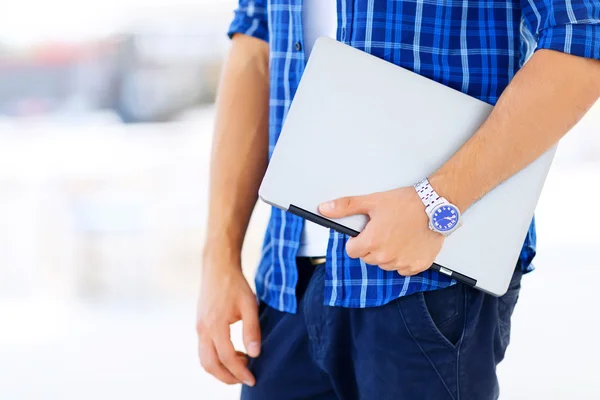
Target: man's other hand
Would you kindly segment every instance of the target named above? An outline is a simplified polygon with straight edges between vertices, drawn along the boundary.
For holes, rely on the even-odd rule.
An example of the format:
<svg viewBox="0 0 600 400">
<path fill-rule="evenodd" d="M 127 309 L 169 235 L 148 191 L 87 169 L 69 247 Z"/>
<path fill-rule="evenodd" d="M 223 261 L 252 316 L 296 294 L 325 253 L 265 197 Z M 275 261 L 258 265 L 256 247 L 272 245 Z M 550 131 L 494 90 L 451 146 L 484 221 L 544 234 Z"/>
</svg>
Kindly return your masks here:
<svg viewBox="0 0 600 400">
<path fill-rule="evenodd" d="M 411 276 L 430 268 L 440 251 L 444 240 L 444 236 L 429 229 L 428 225 L 429 221 L 425 211 L 424 206 L 413 187 L 406 187 L 398 189 L 362 196 L 345 197 L 319 205 L 319 211 L 325 216 L 331 218 L 340 218 L 352 215 L 363 214 L 368 215 L 370 220 L 363 231 L 356 237 L 351 239 L 347 242 L 346 249 L 348 255 L 353 258 L 360 258 L 366 263 L 376 265 L 385 270 L 397 270 L 400 275 Z"/>
<path fill-rule="evenodd" d="M 247 367 L 247 358 L 245 354 L 235 350 L 230 337 L 230 325 L 240 320 L 243 324 L 243 338 L 246 351 L 250 357 L 257 357 L 260 352 L 260 345 L 261 341 L 257 300 L 244 276 L 239 262 L 230 263 L 223 260 L 205 262 L 197 313 L 197 331 L 199 342 L 199 356 L 202 367 L 208 372 L 226 384 L 243 383 L 250 386 L 255 385 L 255 378 Z"/>
</svg>

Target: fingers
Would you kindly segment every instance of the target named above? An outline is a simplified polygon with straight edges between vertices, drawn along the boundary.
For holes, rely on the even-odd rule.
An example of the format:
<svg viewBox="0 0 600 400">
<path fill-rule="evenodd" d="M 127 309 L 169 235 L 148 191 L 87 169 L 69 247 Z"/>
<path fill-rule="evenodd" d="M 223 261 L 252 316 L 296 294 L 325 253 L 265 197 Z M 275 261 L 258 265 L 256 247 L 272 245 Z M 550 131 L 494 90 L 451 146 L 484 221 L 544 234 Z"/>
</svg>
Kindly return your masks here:
<svg viewBox="0 0 600 400">
<path fill-rule="evenodd" d="M 363 214 L 368 214 L 371 207 L 370 200 L 370 196 L 352 196 L 348 197 L 345 197 L 324 203 L 319 206 L 319 210 L 324 216 L 332 218 L 340 218 L 352 215 Z"/>
<path fill-rule="evenodd" d="M 246 354 L 240 351 L 236 351 L 236 354 L 240 359 L 245 366 L 247 366 L 249 362 L 248 358 Z"/>
<path fill-rule="evenodd" d="M 413 276 L 418 274 L 428 269 L 430 266 L 429 264 L 418 261 L 411 265 L 397 260 L 389 263 L 383 263 L 379 265 L 380 268 L 389 271 L 397 271 L 399 275 L 404 276 Z"/>
<path fill-rule="evenodd" d="M 223 366 L 238 380 L 249 386 L 253 386 L 255 383 L 255 379 L 244 363 L 237 354 L 230 339 L 229 332 L 229 327 L 226 327 L 224 331 L 220 332 L 213 339 L 218 357 Z"/>
<path fill-rule="evenodd" d="M 256 358 L 260 353 L 261 335 L 258 314 L 258 304 L 253 298 L 242 308 L 243 340 L 247 352 L 250 357 Z"/>
<path fill-rule="evenodd" d="M 357 237 L 351 238 L 347 241 L 346 246 L 346 251 L 349 257 L 356 259 L 365 257 L 371 252 L 375 250 L 373 243 L 372 237 L 369 231 L 369 226 L 366 227 Z"/>
<path fill-rule="evenodd" d="M 387 254 L 385 251 L 379 250 L 368 254 L 361 258 L 365 263 L 378 266 L 382 269 L 389 270 L 389 269 L 383 266 L 390 266 L 394 264 L 394 256 L 390 254 Z"/>
<path fill-rule="evenodd" d="M 201 363 L 205 370 L 225 383 L 232 384 L 241 382 L 250 386 L 255 385 L 255 378 L 248 368 L 248 357 L 243 353 L 235 350 L 230 337 L 230 325 L 242 320 L 244 324 L 244 330 L 245 344 L 251 354 L 256 356 L 260 351 L 260 329 L 258 323 L 258 307 L 256 303 L 256 299 L 242 273 L 240 268 L 238 272 L 220 275 L 216 274 L 203 277 L 203 285 L 207 285 L 199 299 L 196 325 L 196 329 L 199 340 L 199 354 Z"/>
<path fill-rule="evenodd" d="M 206 340 L 202 339 L 199 344 L 199 355 L 201 364 L 205 371 L 214 376 L 221 381 L 227 384 L 236 384 L 241 382 L 229 372 L 222 364 L 219 359 L 212 340 Z"/>
<path fill-rule="evenodd" d="M 349 239 L 346 244 L 346 253 L 352 258 L 361 258 L 365 263 L 373 265 L 379 265 L 385 263 L 389 263 L 393 261 L 395 256 L 393 251 L 382 248 L 382 243 L 379 243 L 376 239 L 376 234 L 371 223 L 369 223 L 366 227 L 357 237 Z"/>
<path fill-rule="evenodd" d="M 221 334 L 214 340 L 207 336 L 200 339 L 199 346 L 199 356 L 201 365 L 204 370 L 226 384 L 234 384 L 243 383 L 252 387 L 255 383 L 255 379 L 247 368 L 248 362 L 248 358 L 243 352 L 235 351 L 229 337 L 229 331 L 225 335 Z M 218 340 L 219 344 L 215 344 Z"/>
</svg>

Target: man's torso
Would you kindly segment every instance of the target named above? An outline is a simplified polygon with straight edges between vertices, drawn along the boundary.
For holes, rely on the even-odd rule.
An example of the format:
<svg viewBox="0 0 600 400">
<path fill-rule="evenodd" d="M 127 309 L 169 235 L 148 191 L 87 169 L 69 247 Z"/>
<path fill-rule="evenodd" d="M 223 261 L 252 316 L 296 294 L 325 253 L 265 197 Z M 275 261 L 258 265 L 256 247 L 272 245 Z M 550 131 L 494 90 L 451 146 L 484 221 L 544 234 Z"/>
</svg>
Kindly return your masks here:
<svg viewBox="0 0 600 400">
<path fill-rule="evenodd" d="M 423 0 L 411 1 L 337 0 L 337 23 L 335 39 L 494 105 L 515 74 L 534 49 L 535 41 L 523 22 L 519 2 L 483 0 L 476 2 L 471 1 Z M 449 278 L 434 271 L 428 271 L 413 277 L 402 277 L 394 272 L 388 272 L 348 257 L 344 250 L 347 237 L 333 232 L 328 245 L 325 303 L 333 306 L 362 307 L 382 305 L 398 297 L 416 292 L 446 287 L 453 283 Z M 302 0 L 268 0 L 268 15 L 270 54 L 270 154 L 274 148 L 306 63 Z M 295 265 L 304 223 L 299 217 L 274 208 L 264 242 L 263 254 L 256 278 L 258 296 L 269 305 L 280 310 L 294 312 L 296 308 L 295 287 L 297 276 Z M 535 232 L 533 222 L 519 259 L 524 269 L 528 268 L 535 251 Z"/>
</svg>

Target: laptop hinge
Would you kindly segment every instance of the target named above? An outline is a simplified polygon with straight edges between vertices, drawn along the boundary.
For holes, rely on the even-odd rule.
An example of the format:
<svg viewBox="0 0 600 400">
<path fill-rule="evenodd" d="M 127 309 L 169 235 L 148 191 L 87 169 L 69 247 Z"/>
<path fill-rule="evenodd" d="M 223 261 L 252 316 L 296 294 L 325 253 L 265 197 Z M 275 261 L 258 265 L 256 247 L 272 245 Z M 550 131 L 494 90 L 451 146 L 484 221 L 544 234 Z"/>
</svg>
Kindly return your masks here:
<svg viewBox="0 0 600 400">
<path fill-rule="evenodd" d="M 310 221 L 325 227 L 330 228 L 340 233 L 355 237 L 360 233 L 354 230 L 316 214 L 295 206 L 291 204 L 288 210 L 291 213 Z"/>
<path fill-rule="evenodd" d="M 466 284 L 470 286 L 476 286 L 477 280 L 449 269 L 441 266 L 437 264 L 433 264 L 431 268 L 443 274 L 451 277 L 462 283 Z"/>
</svg>

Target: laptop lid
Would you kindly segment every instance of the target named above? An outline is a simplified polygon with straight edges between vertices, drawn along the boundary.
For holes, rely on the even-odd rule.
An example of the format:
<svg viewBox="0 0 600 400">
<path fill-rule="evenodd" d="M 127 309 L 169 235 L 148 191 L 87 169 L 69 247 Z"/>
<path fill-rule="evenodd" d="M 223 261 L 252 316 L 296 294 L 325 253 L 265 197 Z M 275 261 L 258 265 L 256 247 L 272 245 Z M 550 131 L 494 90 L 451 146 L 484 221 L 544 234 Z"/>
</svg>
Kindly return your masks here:
<svg viewBox="0 0 600 400">
<path fill-rule="evenodd" d="M 359 234 L 368 222 L 368 216 L 360 215 L 334 220 L 326 219 L 318 213 L 318 204 L 344 196 L 368 194 L 411 185 L 437 170 L 460 148 L 488 117 L 493 106 L 373 56 L 328 38 L 319 38 L 316 43 L 289 111 L 259 191 L 262 201 L 353 237 Z M 464 282 L 495 295 L 502 295 L 507 289 L 555 151 L 554 147 L 533 163 L 497 187 L 463 214 L 463 226 L 446 240 L 434 267 Z M 498 211 L 510 207 L 510 216 Z"/>
</svg>

